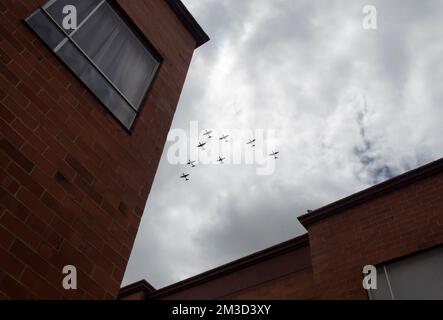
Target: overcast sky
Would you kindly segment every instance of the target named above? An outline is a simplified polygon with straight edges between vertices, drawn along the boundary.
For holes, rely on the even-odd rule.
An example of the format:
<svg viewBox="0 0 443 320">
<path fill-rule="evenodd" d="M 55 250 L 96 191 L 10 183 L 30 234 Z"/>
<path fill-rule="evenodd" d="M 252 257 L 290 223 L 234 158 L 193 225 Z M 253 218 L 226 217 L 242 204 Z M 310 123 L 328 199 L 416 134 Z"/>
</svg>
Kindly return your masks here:
<svg viewBox="0 0 443 320">
<path fill-rule="evenodd" d="M 185 4 L 211 38 L 210 42 L 196 50 L 171 129 L 171 134 L 164 151 L 122 285 L 145 279 L 158 289 L 306 232 L 297 220 L 297 216 L 438 158 L 443 155 L 443 63 L 443 0 L 407 1 L 231 0 L 184 0 Z M 278 160 L 267 156 L 268 165 L 275 165 L 271 174 L 258 176 L 256 168 L 265 165 L 261 156 L 253 163 L 234 164 L 229 156 L 225 164 L 199 164 L 194 168 L 168 163 L 168 149 L 178 146 L 174 136 L 181 130 L 189 135 L 193 121 L 198 121 L 198 130 L 211 129 L 217 130 L 206 149 L 199 152 L 198 157 L 218 157 L 219 135 L 235 133 L 220 152 L 224 155 L 250 155 L 254 150 L 245 144 L 249 135 L 257 138 L 257 151 L 267 153 L 278 149 L 281 153 Z M 369 3 L 377 8 L 377 30 L 364 30 L 362 8 Z M 195 140 L 207 141 L 201 137 L 190 137 L 190 150 L 195 151 Z M 182 172 L 191 173 L 190 181 L 186 182 L 179 178 Z"/>
</svg>

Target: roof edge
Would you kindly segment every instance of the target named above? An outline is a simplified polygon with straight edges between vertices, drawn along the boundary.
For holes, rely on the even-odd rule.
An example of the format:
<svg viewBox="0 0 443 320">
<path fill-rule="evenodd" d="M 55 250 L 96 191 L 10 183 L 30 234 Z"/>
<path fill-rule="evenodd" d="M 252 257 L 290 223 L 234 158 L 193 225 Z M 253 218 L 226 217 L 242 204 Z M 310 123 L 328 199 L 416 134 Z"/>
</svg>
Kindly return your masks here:
<svg viewBox="0 0 443 320">
<path fill-rule="evenodd" d="M 220 277 L 226 274 L 228 274 L 255 264 L 286 253 L 294 249 L 307 246 L 309 245 L 309 238 L 307 233 L 302 235 L 251 254 L 223 265 L 189 278 L 160 289 L 150 294 L 149 299 L 155 299 L 178 292 L 178 291 L 187 289 L 200 284 Z"/>
<path fill-rule="evenodd" d="M 409 185 L 414 182 L 421 180 L 439 173 L 443 171 L 443 158 L 439 159 L 417 168 L 404 173 L 398 176 L 373 186 L 334 202 L 308 213 L 298 217 L 299 222 L 307 229 L 307 226 L 312 224 L 348 209 L 352 208 L 375 198 Z"/>
<path fill-rule="evenodd" d="M 165 1 L 183 24 L 186 28 L 189 31 L 196 41 L 196 49 L 202 45 L 210 40 L 209 36 L 205 32 L 189 11 L 186 7 L 181 0 L 165 0 Z"/>
<path fill-rule="evenodd" d="M 119 289 L 118 299 L 121 299 L 134 293 L 140 292 L 144 292 L 145 297 L 152 293 L 156 291 L 156 289 L 150 284 L 145 280 L 143 280 L 145 279 L 141 280 L 123 287 Z"/>
</svg>

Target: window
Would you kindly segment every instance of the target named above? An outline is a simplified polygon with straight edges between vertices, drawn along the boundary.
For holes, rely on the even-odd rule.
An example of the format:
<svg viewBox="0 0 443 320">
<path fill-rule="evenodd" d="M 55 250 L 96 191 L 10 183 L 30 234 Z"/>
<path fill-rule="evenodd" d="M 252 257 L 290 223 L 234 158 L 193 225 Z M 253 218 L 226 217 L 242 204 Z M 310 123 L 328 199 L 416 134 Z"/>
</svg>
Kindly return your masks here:
<svg viewBox="0 0 443 320">
<path fill-rule="evenodd" d="M 136 29 L 128 23 L 119 9 L 112 1 L 100 0 L 51 0 L 28 17 L 25 21 L 29 26 L 57 55 L 96 96 L 106 107 L 122 124 L 126 129 L 130 130 L 148 89 L 160 65 L 160 57 L 138 33 Z M 77 18 L 77 28 L 67 30 L 63 28 L 63 19 L 67 16 L 63 12 L 63 8 L 68 5 L 72 5 L 76 8 Z"/>
<path fill-rule="evenodd" d="M 369 298 L 375 300 L 399 300 L 420 299 L 439 300 L 443 299 L 443 247 L 437 247 L 418 254 L 388 263 L 377 267 L 377 290 L 369 290 Z"/>
</svg>

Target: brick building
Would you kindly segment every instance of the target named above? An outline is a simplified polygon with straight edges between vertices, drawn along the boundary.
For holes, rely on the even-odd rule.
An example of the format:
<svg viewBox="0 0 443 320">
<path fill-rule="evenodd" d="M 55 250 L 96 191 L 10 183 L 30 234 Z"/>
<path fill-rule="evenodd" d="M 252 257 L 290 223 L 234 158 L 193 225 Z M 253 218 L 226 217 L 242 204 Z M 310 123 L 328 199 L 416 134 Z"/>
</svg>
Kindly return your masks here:
<svg viewBox="0 0 443 320">
<path fill-rule="evenodd" d="M 76 298 L 93 299 L 116 298 L 139 225 L 141 217 L 180 95 L 194 50 L 210 39 L 179 0 L 68 0 L 1 0 L 0 5 L 0 164 L 0 298 Z M 62 268 L 70 264 L 77 268 L 78 290 L 64 290 Z"/>
<path fill-rule="evenodd" d="M 306 234 L 164 288 L 156 290 L 144 280 L 121 288 L 119 299 L 369 299 L 443 299 L 443 158 L 303 215 L 298 218 L 308 231 Z M 362 285 L 363 276 L 362 270 L 365 265 L 374 265 L 377 271 L 377 290 L 366 291 Z"/>
</svg>

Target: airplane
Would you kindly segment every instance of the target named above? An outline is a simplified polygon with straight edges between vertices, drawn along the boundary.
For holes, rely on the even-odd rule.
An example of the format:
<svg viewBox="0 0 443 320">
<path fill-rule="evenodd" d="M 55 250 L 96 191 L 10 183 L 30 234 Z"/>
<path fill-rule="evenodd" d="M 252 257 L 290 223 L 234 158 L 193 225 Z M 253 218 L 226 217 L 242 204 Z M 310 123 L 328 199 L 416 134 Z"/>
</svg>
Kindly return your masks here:
<svg viewBox="0 0 443 320">
<path fill-rule="evenodd" d="M 225 142 L 228 142 L 227 137 L 228 139 L 229 135 L 221 135 L 223 136 L 218 139 L 221 140 L 225 140 Z"/>
<path fill-rule="evenodd" d="M 217 161 L 221 163 L 222 164 L 223 164 L 223 160 L 227 158 L 221 158 L 219 155 L 219 159 Z"/>
<path fill-rule="evenodd" d="M 270 156 L 274 156 L 274 159 L 277 159 L 277 157 L 278 159 L 277 154 L 279 154 L 279 151 L 275 152 L 274 151 L 270 154 L 268 155 Z"/>
<path fill-rule="evenodd" d="M 209 139 L 213 137 L 210 135 L 212 133 L 212 129 L 211 131 L 206 130 L 204 134 L 202 134 L 208 136 L 208 140 Z"/>
<path fill-rule="evenodd" d="M 198 146 L 196 147 L 201 148 L 202 148 L 203 151 L 204 149 L 205 144 L 206 146 L 206 142 L 204 143 L 199 142 Z"/>
<path fill-rule="evenodd" d="M 195 167 L 195 164 L 193 164 L 197 161 L 194 161 L 188 160 L 187 165 L 192 165 L 190 166 Z"/>
<path fill-rule="evenodd" d="M 256 139 L 255 138 L 253 139 L 252 140 L 250 139 L 248 140 L 250 141 L 245 144 L 252 144 L 252 147 L 255 147 L 255 143 Z"/>
<path fill-rule="evenodd" d="M 185 174 L 183 173 L 181 177 L 180 175 L 180 178 L 184 178 L 186 180 L 184 181 L 189 181 L 188 177 L 189 175 L 190 174 Z"/>
</svg>

